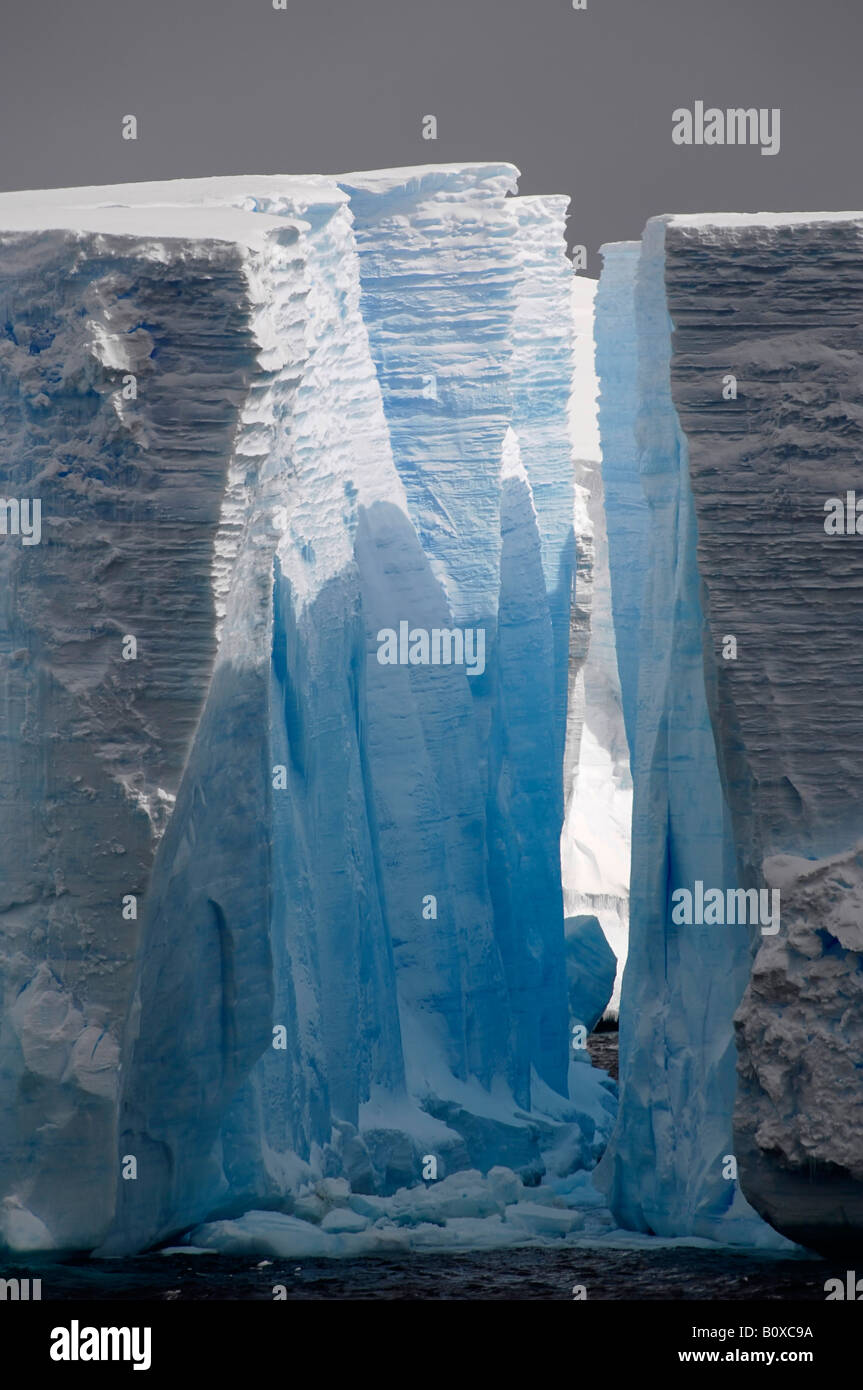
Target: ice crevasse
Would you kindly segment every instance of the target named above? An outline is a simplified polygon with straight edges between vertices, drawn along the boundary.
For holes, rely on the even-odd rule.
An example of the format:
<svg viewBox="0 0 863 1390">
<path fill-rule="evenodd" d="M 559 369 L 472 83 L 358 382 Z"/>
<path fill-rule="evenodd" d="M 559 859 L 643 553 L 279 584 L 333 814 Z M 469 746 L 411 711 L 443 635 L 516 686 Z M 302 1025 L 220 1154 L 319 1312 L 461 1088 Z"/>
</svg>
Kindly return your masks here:
<svg viewBox="0 0 863 1390">
<path fill-rule="evenodd" d="M 41 501 L 42 541 L 0 547 L 0 667 L 3 677 L 0 921 L 0 1112 L 17 1117 L 0 1139 L 0 1239 L 13 1248 L 141 1249 L 195 1225 L 270 1206 L 289 1214 L 309 1180 L 349 1183 L 354 1203 L 384 1201 L 417 1182 L 430 1154 L 444 1175 L 498 1172 L 495 1216 L 522 1204 L 501 1166 L 532 1182 L 550 1165 L 564 1183 L 595 1162 L 613 1123 L 613 1088 L 590 1066 L 570 1063 L 559 839 L 564 812 L 564 753 L 578 733 L 567 719 L 576 547 L 571 418 L 574 285 L 561 240 L 566 199 L 515 197 L 515 169 L 493 163 L 319 178 L 230 178 L 0 196 L 0 449 L 7 496 Z M 481 662 L 409 660 L 402 626 L 415 633 L 483 634 Z M 574 1222 L 534 1205 L 521 1228 L 558 1233 Z M 342 1242 L 368 1211 L 332 1217 L 328 1235 Z M 402 642 L 395 665 L 378 659 L 382 631 Z"/>
</svg>

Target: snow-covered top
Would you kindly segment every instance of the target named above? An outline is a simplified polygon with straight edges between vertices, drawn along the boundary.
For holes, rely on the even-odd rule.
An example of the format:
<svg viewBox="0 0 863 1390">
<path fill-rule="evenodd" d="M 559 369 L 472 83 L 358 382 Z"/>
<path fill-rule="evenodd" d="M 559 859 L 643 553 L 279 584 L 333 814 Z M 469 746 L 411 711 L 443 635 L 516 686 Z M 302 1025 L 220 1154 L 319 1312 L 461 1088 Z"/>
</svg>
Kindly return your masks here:
<svg viewBox="0 0 863 1390">
<path fill-rule="evenodd" d="M 355 171 L 336 176 L 340 186 L 365 189 L 379 193 L 402 188 L 417 188 L 428 182 L 445 182 L 466 180 L 472 183 L 500 178 L 506 182 L 507 187 L 515 188 L 520 172 L 516 166 L 507 162 L 468 162 L 463 163 L 416 165 L 377 170 Z"/>
<path fill-rule="evenodd" d="M 166 240 L 223 241 L 260 249 L 271 232 L 283 233 L 291 224 L 298 232 L 306 225 L 299 220 L 292 223 L 283 217 L 258 214 L 254 216 L 232 207 L 190 206 L 180 208 L 159 204 L 129 207 L 111 206 L 67 206 L 62 203 L 30 204 L 23 201 L 14 207 L 0 202 L 0 235 L 7 233 L 62 231 Z"/>
<path fill-rule="evenodd" d="M 611 252 L 618 254 L 626 252 L 639 253 L 641 245 L 640 240 L 623 240 L 603 243 L 599 246 L 599 254 L 605 257 Z"/>
<path fill-rule="evenodd" d="M 44 207 L 120 206 L 211 204 L 237 205 L 246 198 L 256 199 L 263 195 L 288 199 L 299 209 L 323 203 L 347 203 L 347 196 L 332 177 L 320 175 L 299 176 L 289 175 L 245 175 L 221 176 L 6 192 L 0 195 L 0 215 L 19 206 Z"/>
<path fill-rule="evenodd" d="M 269 227 L 259 219 L 252 228 L 241 220 L 242 213 L 279 214 L 283 232 L 285 217 L 294 219 L 299 229 L 306 229 L 300 220 L 311 207 L 335 207 L 349 203 L 349 190 L 377 196 L 472 192 L 497 197 L 516 192 L 519 170 L 509 163 L 473 163 L 432 165 L 354 172 L 339 176 L 282 174 L 221 176 L 7 192 L 0 194 L 0 230 L 19 231 L 59 229 L 149 236 L 200 237 L 258 245 Z M 180 218 L 176 209 L 186 210 Z"/>
<path fill-rule="evenodd" d="M 0 193 L 0 213 L 20 205 L 65 207 L 160 204 L 171 206 L 212 202 L 231 204 L 239 198 L 250 197 L 256 199 L 263 195 L 289 198 L 298 207 L 322 203 L 347 203 L 347 187 L 382 193 L 389 191 L 416 189 L 430 183 L 473 185 L 498 180 L 503 181 L 506 191 L 514 191 L 521 172 L 508 162 L 463 163 L 419 165 L 377 170 L 354 171 L 339 175 L 240 174 L 33 190 L 22 190 Z"/>
<path fill-rule="evenodd" d="M 236 241 L 246 245 L 260 245 L 263 236 L 277 225 L 283 233 L 287 217 L 300 231 L 308 228 L 302 217 L 311 208 L 345 206 L 349 197 L 327 176 L 241 175 L 41 190 L 29 190 L 0 194 L 0 231 L 67 229 L 135 235 L 201 238 Z M 256 213 L 253 225 L 247 214 Z M 278 224 L 268 214 L 278 215 Z"/>
<path fill-rule="evenodd" d="M 863 211 L 828 212 L 820 211 L 800 211 L 794 212 L 717 213 L 681 214 L 667 214 L 649 221 L 664 221 L 673 226 L 688 227 L 712 226 L 733 228 L 755 226 L 776 227 L 804 223 L 813 224 L 863 220 Z"/>
</svg>

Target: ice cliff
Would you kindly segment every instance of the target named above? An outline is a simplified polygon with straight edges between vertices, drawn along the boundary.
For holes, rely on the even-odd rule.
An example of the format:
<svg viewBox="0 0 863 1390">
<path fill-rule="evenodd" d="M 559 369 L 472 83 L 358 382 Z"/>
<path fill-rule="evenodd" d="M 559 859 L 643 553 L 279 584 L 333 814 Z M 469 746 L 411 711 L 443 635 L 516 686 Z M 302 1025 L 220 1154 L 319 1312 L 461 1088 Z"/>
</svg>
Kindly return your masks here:
<svg viewBox="0 0 863 1390">
<path fill-rule="evenodd" d="M 570 1066 L 560 857 L 576 510 L 571 456 L 572 278 L 561 248 L 565 199 L 516 199 L 513 167 L 477 164 L 325 178 L 241 178 L 5 195 L 0 198 L 0 453 L 6 494 L 42 502 L 42 543 L 4 537 L 0 661 L 4 690 L 0 984 L 0 1113 L 17 1116 L 0 1137 L 0 1237 L 14 1247 L 137 1249 L 198 1223 L 269 1206 L 289 1213 L 305 1183 L 348 1180 L 354 1193 L 386 1194 L 418 1182 L 430 1155 L 444 1174 L 505 1164 L 532 1182 L 548 1167 L 560 1181 L 595 1162 L 609 1129 L 614 1102 L 599 1072 Z M 483 662 L 429 661 L 422 641 L 455 630 L 483 645 Z M 405 636 L 395 665 L 379 660 L 382 632 Z"/>
<path fill-rule="evenodd" d="M 752 1207 L 790 1237 L 820 1245 L 854 1243 L 861 1221 L 859 844 L 861 813 L 854 768 L 860 568 L 855 537 L 826 534 L 825 503 L 854 487 L 860 440 L 861 215 L 799 215 L 654 218 L 639 245 L 608 246 L 597 306 L 597 362 L 612 585 L 624 713 L 631 747 L 634 794 L 630 952 L 622 999 L 620 1121 L 600 1172 L 617 1216 L 636 1229 L 758 1242 L 769 1236 Z M 676 925 L 671 894 L 698 881 L 717 889 L 779 889 L 781 929 L 765 934 L 758 925 Z"/>
</svg>

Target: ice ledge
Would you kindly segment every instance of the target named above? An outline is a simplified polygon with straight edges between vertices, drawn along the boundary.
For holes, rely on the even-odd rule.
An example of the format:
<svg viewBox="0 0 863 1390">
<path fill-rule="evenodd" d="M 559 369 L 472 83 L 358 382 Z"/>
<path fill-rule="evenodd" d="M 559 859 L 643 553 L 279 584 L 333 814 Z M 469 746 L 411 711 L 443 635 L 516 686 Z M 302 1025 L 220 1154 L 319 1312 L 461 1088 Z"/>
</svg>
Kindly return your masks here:
<svg viewBox="0 0 863 1390">
<path fill-rule="evenodd" d="M 648 225 L 663 222 L 670 226 L 695 228 L 704 227 L 750 227 L 761 226 L 772 228 L 802 223 L 811 225 L 863 221 L 863 211 L 826 212 L 820 211 L 796 211 L 792 212 L 762 212 L 744 213 L 740 212 L 685 214 L 667 214 L 649 219 Z"/>
<path fill-rule="evenodd" d="M 204 246 L 219 241 L 261 250 L 271 234 L 276 234 L 283 240 L 292 233 L 296 236 L 309 225 L 300 220 L 291 221 L 283 217 L 264 215 L 250 216 L 247 212 L 229 207 L 202 207 L 159 204 L 127 207 L 107 206 L 69 207 L 54 203 L 39 207 L 7 204 L 0 199 L 0 235 L 52 232 L 85 235 L 100 235 L 177 242 L 190 241 Z"/>
</svg>

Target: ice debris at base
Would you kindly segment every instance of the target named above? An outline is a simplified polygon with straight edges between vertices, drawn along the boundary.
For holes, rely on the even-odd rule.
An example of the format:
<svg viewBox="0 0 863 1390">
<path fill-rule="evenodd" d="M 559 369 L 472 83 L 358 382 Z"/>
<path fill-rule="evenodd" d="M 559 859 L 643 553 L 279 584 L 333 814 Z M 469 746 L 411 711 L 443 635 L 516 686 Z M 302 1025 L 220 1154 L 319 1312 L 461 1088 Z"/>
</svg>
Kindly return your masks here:
<svg viewBox="0 0 863 1390">
<path fill-rule="evenodd" d="M 485 1175 L 471 1169 L 427 1186 L 401 1190 L 387 1198 L 353 1194 L 345 1182 L 319 1182 L 300 1194 L 293 1214 L 253 1210 L 238 1218 L 207 1223 L 189 1232 L 190 1247 L 235 1255 L 261 1254 L 284 1258 L 353 1258 L 421 1250 L 463 1250 L 559 1243 L 575 1236 L 601 1239 L 613 1223 L 587 1172 L 540 1187 L 524 1187 L 513 1170 L 497 1165 Z"/>
<path fill-rule="evenodd" d="M 430 1153 L 443 1174 L 506 1163 L 536 1182 L 547 1166 L 593 1165 L 613 1123 L 613 1085 L 569 1057 L 560 849 L 577 505 L 573 473 L 573 374 L 573 278 L 563 253 L 564 198 L 516 198 L 513 166 L 480 163 L 323 178 L 232 178 L 1 195 L 0 210 L 2 453 L 6 494 L 42 499 L 42 544 L 1 547 L 0 658 L 5 693 L 0 924 L 0 1112 L 29 1097 L 17 1128 L 0 1132 L 0 1239 L 13 1246 L 135 1251 L 219 1213 L 291 1201 L 303 1181 L 342 1176 L 371 1197 L 417 1182 Z M 483 662 L 423 663 L 422 633 L 484 634 Z M 420 660 L 379 661 L 380 635 L 405 623 Z"/>
<path fill-rule="evenodd" d="M 168 1247 L 161 1254 L 248 1256 L 269 1256 L 275 1259 L 354 1259 L 372 1256 L 391 1257 L 422 1251 L 448 1252 L 525 1247 L 651 1250 L 671 1248 L 722 1249 L 723 1244 L 701 1237 L 661 1238 L 620 1229 L 588 1172 L 584 1171 L 534 1187 L 524 1187 L 514 1172 L 498 1166 L 485 1175 L 470 1170 L 429 1186 L 403 1190 L 388 1198 L 357 1196 L 335 1182 L 313 1185 L 299 1200 L 294 1214 L 252 1210 L 239 1217 L 206 1223 L 187 1233 L 188 1244 Z M 800 1249 L 762 1224 L 752 1245 L 778 1255 L 803 1255 Z"/>
</svg>

